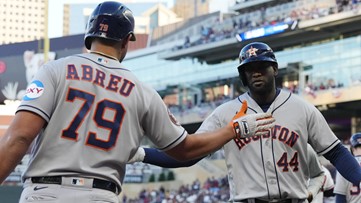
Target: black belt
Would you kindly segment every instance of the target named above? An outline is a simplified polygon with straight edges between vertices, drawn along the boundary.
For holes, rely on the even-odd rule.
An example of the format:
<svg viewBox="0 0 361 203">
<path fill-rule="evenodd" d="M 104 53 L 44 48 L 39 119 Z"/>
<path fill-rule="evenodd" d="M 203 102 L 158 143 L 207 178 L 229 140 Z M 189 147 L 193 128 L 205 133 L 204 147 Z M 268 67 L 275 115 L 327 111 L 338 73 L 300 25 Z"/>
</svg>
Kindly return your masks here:
<svg viewBox="0 0 361 203">
<path fill-rule="evenodd" d="M 93 181 L 92 187 L 94 188 L 107 190 L 113 192 L 117 194 L 117 186 L 115 183 L 108 181 L 94 178 Z M 33 183 L 48 184 L 56 184 L 61 185 L 62 183 L 62 177 L 60 176 L 49 176 L 45 177 L 32 177 L 31 180 Z"/>
</svg>

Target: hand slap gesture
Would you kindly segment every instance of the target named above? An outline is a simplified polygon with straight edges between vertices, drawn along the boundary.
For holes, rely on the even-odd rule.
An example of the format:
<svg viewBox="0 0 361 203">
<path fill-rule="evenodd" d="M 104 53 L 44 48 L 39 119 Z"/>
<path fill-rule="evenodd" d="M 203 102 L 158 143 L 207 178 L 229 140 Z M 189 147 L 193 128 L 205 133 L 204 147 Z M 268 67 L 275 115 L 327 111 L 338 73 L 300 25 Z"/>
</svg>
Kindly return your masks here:
<svg viewBox="0 0 361 203">
<path fill-rule="evenodd" d="M 239 112 L 235 115 L 230 123 L 231 126 L 233 126 L 235 133 L 235 137 L 241 139 L 254 136 L 260 136 L 266 134 L 275 124 L 275 119 L 273 118 L 271 113 L 260 113 L 247 115 L 246 112 L 248 107 L 246 101 L 244 101 L 241 108 Z"/>
</svg>

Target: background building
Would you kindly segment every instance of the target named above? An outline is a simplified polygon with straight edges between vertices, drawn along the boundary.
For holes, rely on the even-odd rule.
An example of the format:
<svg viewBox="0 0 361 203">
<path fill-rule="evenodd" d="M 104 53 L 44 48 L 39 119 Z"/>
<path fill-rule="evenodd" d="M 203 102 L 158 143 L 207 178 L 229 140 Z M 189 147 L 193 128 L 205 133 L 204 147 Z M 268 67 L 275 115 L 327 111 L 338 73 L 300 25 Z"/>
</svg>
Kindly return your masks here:
<svg viewBox="0 0 361 203">
<path fill-rule="evenodd" d="M 151 30 L 157 27 L 178 22 L 182 20 L 181 18 L 178 18 L 176 14 L 163 3 L 151 2 L 142 2 L 138 3 L 130 2 L 126 5 L 132 10 L 135 20 L 135 34 L 149 34 Z M 98 4 L 77 3 L 77 4 L 64 4 L 63 25 L 63 36 L 82 34 L 84 32 L 88 18 L 93 10 Z"/>
<path fill-rule="evenodd" d="M 84 32 L 88 18 L 93 10 L 97 5 L 98 4 L 64 4 L 63 11 L 63 36 L 74 35 L 84 33 Z"/>
<path fill-rule="evenodd" d="M 175 2 L 174 9 L 173 7 L 174 12 L 178 14 L 181 18 L 188 19 L 198 16 L 199 16 L 210 13 L 209 12 L 209 1 L 211 0 L 176 0 Z"/>
<path fill-rule="evenodd" d="M 188 19 L 218 11 L 224 12 L 228 11 L 230 7 L 234 5 L 236 1 L 234 0 L 174 0 L 174 4 L 173 11 L 181 18 L 188 20 Z"/>
<path fill-rule="evenodd" d="M 45 27 L 46 23 L 46 6 L 49 0 L 2 0 L 0 3 L 0 44 L 6 44 L 19 42 L 30 41 L 39 39 L 44 38 Z"/>
</svg>

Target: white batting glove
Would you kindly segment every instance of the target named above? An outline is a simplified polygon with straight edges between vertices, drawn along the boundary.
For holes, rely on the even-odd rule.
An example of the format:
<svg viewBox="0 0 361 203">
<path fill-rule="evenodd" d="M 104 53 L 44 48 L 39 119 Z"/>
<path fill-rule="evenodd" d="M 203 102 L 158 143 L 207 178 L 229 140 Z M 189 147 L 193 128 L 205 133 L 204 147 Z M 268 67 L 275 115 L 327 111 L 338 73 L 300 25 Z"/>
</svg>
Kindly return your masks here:
<svg viewBox="0 0 361 203">
<path fill-rule="evenodd" d="M 260 136 L 266 134 L 275 124 L 275 120 L 272 116 L 271 113 L 259 113 L 257 114 L 252 114 L 241 117 L 234 120 L 233 121 L 233 127 L 235 131 L 237 139 L 238 138 L 246 138 L 254 136 Z"/>
<path fill-rule="evenodd" d="M 243 101 L 241 109 L 238 112 L 233 118 L 230 124 L 234 129 L 235 133 L 235 137 L 241 139 L 254 136 L 260 136 L 267 133 L 275 124 L 275 120 L 272 116 L 271 113 L 263 113 L 253 114 L 247 115 L 246 113 L 248 108 L 247 101 Z"/>
<path fill-rule="evenodd" d="M 143 161 L 145 156 L 145 152 L 144 148 L 140 147 L 137 150 L 137 151 L 131 159 L 130 160 L 129 159 L 127 163 L 129 164 L 137 162 L 141 162 Z"/>
</svg>

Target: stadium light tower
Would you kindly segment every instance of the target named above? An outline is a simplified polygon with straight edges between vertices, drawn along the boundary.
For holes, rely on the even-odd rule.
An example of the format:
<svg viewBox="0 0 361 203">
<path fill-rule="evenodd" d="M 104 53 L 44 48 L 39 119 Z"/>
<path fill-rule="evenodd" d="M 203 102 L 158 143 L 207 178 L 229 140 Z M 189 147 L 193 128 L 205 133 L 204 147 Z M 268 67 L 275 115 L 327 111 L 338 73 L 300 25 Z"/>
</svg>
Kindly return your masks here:
<svg viewBox="0 0 361 203">
<path fill-rule="evenodd" d="M 45 24 L 44 29 L 44 33 L 43 42 L 44 40 L 43 46 L 44 58 L 44 62 L 47 62 L 48 60 L 48 53 L 50 48 L 50 44 L 48 34 L 48 10 L 49 4 L 48 0 L 46 0 L 44 1 L 45 5 L 44 24 Z"/>
</svg>

